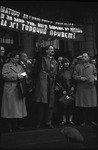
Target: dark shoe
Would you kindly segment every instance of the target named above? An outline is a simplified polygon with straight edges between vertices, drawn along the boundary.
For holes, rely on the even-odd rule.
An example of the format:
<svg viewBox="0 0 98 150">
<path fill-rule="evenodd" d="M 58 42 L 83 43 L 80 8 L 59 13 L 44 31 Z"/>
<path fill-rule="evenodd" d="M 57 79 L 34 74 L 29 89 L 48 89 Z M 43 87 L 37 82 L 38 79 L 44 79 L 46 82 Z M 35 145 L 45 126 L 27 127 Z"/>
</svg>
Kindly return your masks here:
<svg viewBox="0 0 98 150">
<path fill-rule="evenodd" d="M 69 125 L 72 126 L 76 125 L 75 124 L 74 122 L 70 121 L 69 120 Z"/>
<path fill-rule="evenodd" d="M 25 127 L 21 126 L 16 125 L 15 129 L 18 130 L 23 130 L 24 128 Z"/>
<path fill-rule="evenodd" d="M 37 125 L 36 128 L 39 129 L 41 128 L 41 125 Z"/>
<path fill-rule="evenodd" d="M 87 125 L 84 121 L 81 125 L 83 127 Z"/>
<path fill-rule="evenodd" d="M 8 132 L 13 132 L 12 128 L 8 128 Z"/>
<path fill-rule="evenodd" d="M 23 130 L 25 128 L 22 126 L 17 127 L 21 130 Z"/>
<path fill-rule="evenodd" d="M 67 123 L 63 121 L 60 123 L 60 126 L 67 125 Z"/>
<path fill-rule="evenodd" d="M 90 124 L 91 125 L 97 127 L 97 122 L 96 124 L 93 120 Z"/>
<path fill-rule="evenodd" d="M 49 128 L 53 129 L 54 127 L 54 126 L 50 124 L 46 124 L 45 127 L 45 128 Z"/>
<path fill-rule="evenodd" d="M 38 129 L 42 128 L 42 123 L 40 122 L 39 121 L 36 125 L 37 130 Z"/>
<path fill-rule="evenodd" d="M 7 131 L 9 132 L 13 132 L 13 129 L 12 124 L 8 124 Z"/>
</svg>

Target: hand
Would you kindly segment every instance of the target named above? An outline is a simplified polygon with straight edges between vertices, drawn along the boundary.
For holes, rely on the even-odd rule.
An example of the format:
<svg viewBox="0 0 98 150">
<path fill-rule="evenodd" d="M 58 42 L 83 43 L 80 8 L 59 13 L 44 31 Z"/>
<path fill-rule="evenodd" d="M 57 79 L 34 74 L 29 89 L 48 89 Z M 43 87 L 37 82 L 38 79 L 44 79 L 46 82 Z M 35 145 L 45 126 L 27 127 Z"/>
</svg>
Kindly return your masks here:
<svg viewBox="0 0 98 150">
<path fill-rule="evenodd" d="M 23 79 L 23 75 L 22 77 L 21 73 L 18 73 L 18 79 Z"/>
<path fill-rule="evenodd" d="M 97 76 L 95 76 L 94 80 L 97 81 Z"/>
<path fill-rule="evenodd" d="M 74 87 L 73 88 L 72 86 L 71 91 L 74 91 Z"/>
<path fill-rule="evenodd" d="M 82 81 L 86 81 L 88 79 L 85 77 L 81 77 L 80 80 Z"/>
<path fill-rule="evenodd" d="M 55 88 L 55 91 L 59 91 L 59 89 L 57 85 Z"/>
<path fill-rule="evenodd" d="M 64 91 L 63 90 L 63 94 L 66 94 L 68 92 Z"/>
</svg>

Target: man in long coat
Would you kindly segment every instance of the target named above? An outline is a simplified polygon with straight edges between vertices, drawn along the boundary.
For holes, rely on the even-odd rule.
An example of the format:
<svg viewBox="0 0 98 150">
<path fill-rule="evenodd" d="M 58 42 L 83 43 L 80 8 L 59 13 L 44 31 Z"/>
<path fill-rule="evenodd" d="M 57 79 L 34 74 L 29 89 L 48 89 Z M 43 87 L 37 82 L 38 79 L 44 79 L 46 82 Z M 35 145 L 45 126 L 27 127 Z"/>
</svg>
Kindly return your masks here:
<svg viewBox="0 0 98 150">
<path fill-rule="evenodd" d="M 12 129 L 12 119 L 16 119 L 25 117 L 27 116 L 27 112 L 25 102 L 25 97 L 23 97 L 22 92 L 22 90 L 18 89 L 17 83 L 18 83 L 19 81 L 21 86 L 21 81 L 23 78 L 24 77 L 20 74 L 24 72 L 23 68 L 16 62 L 19 60 L 19 56 L 16 51 L 15 53 L 14 51 L 13 51 L 10 56 L 11 57 L 9 62 L 5 64 L 4 65 L 2 70 L 2 74 L 4 81 L 4 86 L 2 99 L 1 112 L 1 116 L 2 118 L 6 118 L 8 121 L 9 130 L 11 131 Z"/>
<path fill-rule="evenodd" d="M 4 60 L 5 50 L 5 49 L 1 44 L 0 49 L 0 130 L 1 128 L 1 106 L 2 98 L 3 88 L 4 82 L 2 76 L 2 68 L 5 62 Z"/>
<path fill-rule="evenodd" d="M 98 107 L 97 106 L 97 100 L 96 87 L 95 83 L 97 78 L 97 72 L 96 68 L 93 64 L 89 63 L 89 57 L 87 53 L 83 53 L 82 58 L 82 63 L 76 65 L 75 69 L 74 70 L 73 77 L 77 83 L 76 93 L 75 102 L 75 106 L 81 108 L 82 108 L 83 117 L 83 121 L 82 125 L 86 125 L 84 124 L 89 123 L 95 125 L 96 125 L 94 121 L 93 122 L 94 118 L 94 108 Z M 89 120 L 86 119 L 90 118 L 89 119 Z"/>
<path fill-rule="evenodd" d="M 41 54 L 41 60 L 39 64 L 39 69 L 40 67 L 38 77 L 36 81 L 35 95 L 34 99 L 37 103 L 38 114 L 37 118 L 38 116 L 37 126 L 38 128 L 42 125 L 42 121 L 44 117 L 43 117 L 46 113 L 45 122 L 46 126 L 52 128 L 53 126 L 52 127 L 52 122 L 51 122 L 52 120 L 53 110 L 55 102 L 55 80 L 57 69 L 57 63 L 55 59 L 54 58 L 54 50 L 53 46 L 47 46 L 46 49 L 46 53 L 43 57 Z"/>
<path fill-rule="evenodd" d="M 30 62 L 27 54 L 28 53 L 22 52 L 20 55 L 20 59 L 18 63 L 20 64 L 18 65 L 21 65 L 24 71 L 25 73 L 26 71 L 27 76 L 28 77 L 23 79 L 25 80 L 22 80 L 23 93 L 25 97 L 26 101 L 26 105 L 28 116 L 29 117 L 26 117 L 25 121 L 25 125 L 30 125 L 29 122 L 30 124 L 30 120 L 32 117 L 32 112 L 33 106 L 32 106 L 33 104 L 31 98 L 32 100 L 34 89 L 34 81 L 33 83 L 34 79 L 33 75 L 34 69 L 33 69 L 34 67 L 31 61 Z"/>
</svg>

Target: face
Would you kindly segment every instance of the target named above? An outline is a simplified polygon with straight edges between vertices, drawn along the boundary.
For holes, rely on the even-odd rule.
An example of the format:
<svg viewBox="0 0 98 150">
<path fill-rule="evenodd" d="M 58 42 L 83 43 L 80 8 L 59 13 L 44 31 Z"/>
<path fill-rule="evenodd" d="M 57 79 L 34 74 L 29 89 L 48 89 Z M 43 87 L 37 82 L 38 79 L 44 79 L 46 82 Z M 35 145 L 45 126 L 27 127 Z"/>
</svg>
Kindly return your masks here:
<svg viewBox="0 0 98 150">
<path fill-rule="evenodd" d="M 16 57 L 11 58 L 11 61 L 16 64 L 19 60 L 19 55 L 18 54 L 14 56 Z"/>
<path fill-rule="evenodd" d="M 66 62 L 62 65 L 67 68 L 68 66 L 69 68 L 69 62 Z"/>
<path fill-rule="evenodd" d="M 96 64 L 96 60 L 94 58 L 93 60 L 92 58 L 91 63 Z"/>
<path fill-rule="evenodd" d="M 62 57 L 59 57 L 58 60 L 58 64 L 61 65 L 62 65 Z"/>
<path fill-rule="evenodd" d="M 1 45 L 0 50 L 0 56 L 4 56 L 5 52 L 4 46 L 3 48 Z"/>
<path fill-rule="evenodd" d="M 0 56 L 4 56 L 5 52 L 6 51 L 0 51 Z"/>
<path fill-rule="evenodd" d="M 27 62 L 28 58 L 28 57 L 26 53 L 22 53 L 21 58 L 21 59 L 23 62 Z"/>
<path fill-rule="evenodd" d="M 46 53 L 50 56 L 54 56 L 54 50 L 53 46 L 50 46 L 48 50 L 46 50 Z"/>
<path fill-rule="evenodd" d="M 87 53 L 84 53 L 82 56 L 82 61 L 84 62 L 88 62 L 89 61 L 89 57 Z"/>
</svg>

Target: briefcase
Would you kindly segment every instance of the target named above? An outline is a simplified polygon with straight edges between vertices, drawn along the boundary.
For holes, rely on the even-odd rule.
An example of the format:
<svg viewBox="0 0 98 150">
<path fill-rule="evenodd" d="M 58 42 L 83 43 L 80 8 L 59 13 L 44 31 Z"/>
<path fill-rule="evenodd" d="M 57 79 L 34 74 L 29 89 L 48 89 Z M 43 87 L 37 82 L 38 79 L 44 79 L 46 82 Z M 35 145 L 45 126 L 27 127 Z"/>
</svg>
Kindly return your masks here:
<svg viewBox="0 0 98 150">
<path fill-rule="evenodd" d="M 31 91 L 32 93 L 32 81 L 31 80 L 25 81 L 27 80 L 23 80 L 22 83 L 23 94 L 24 96 L 28 96 L 28 93 L 29 95 Z"/>
</svg>

